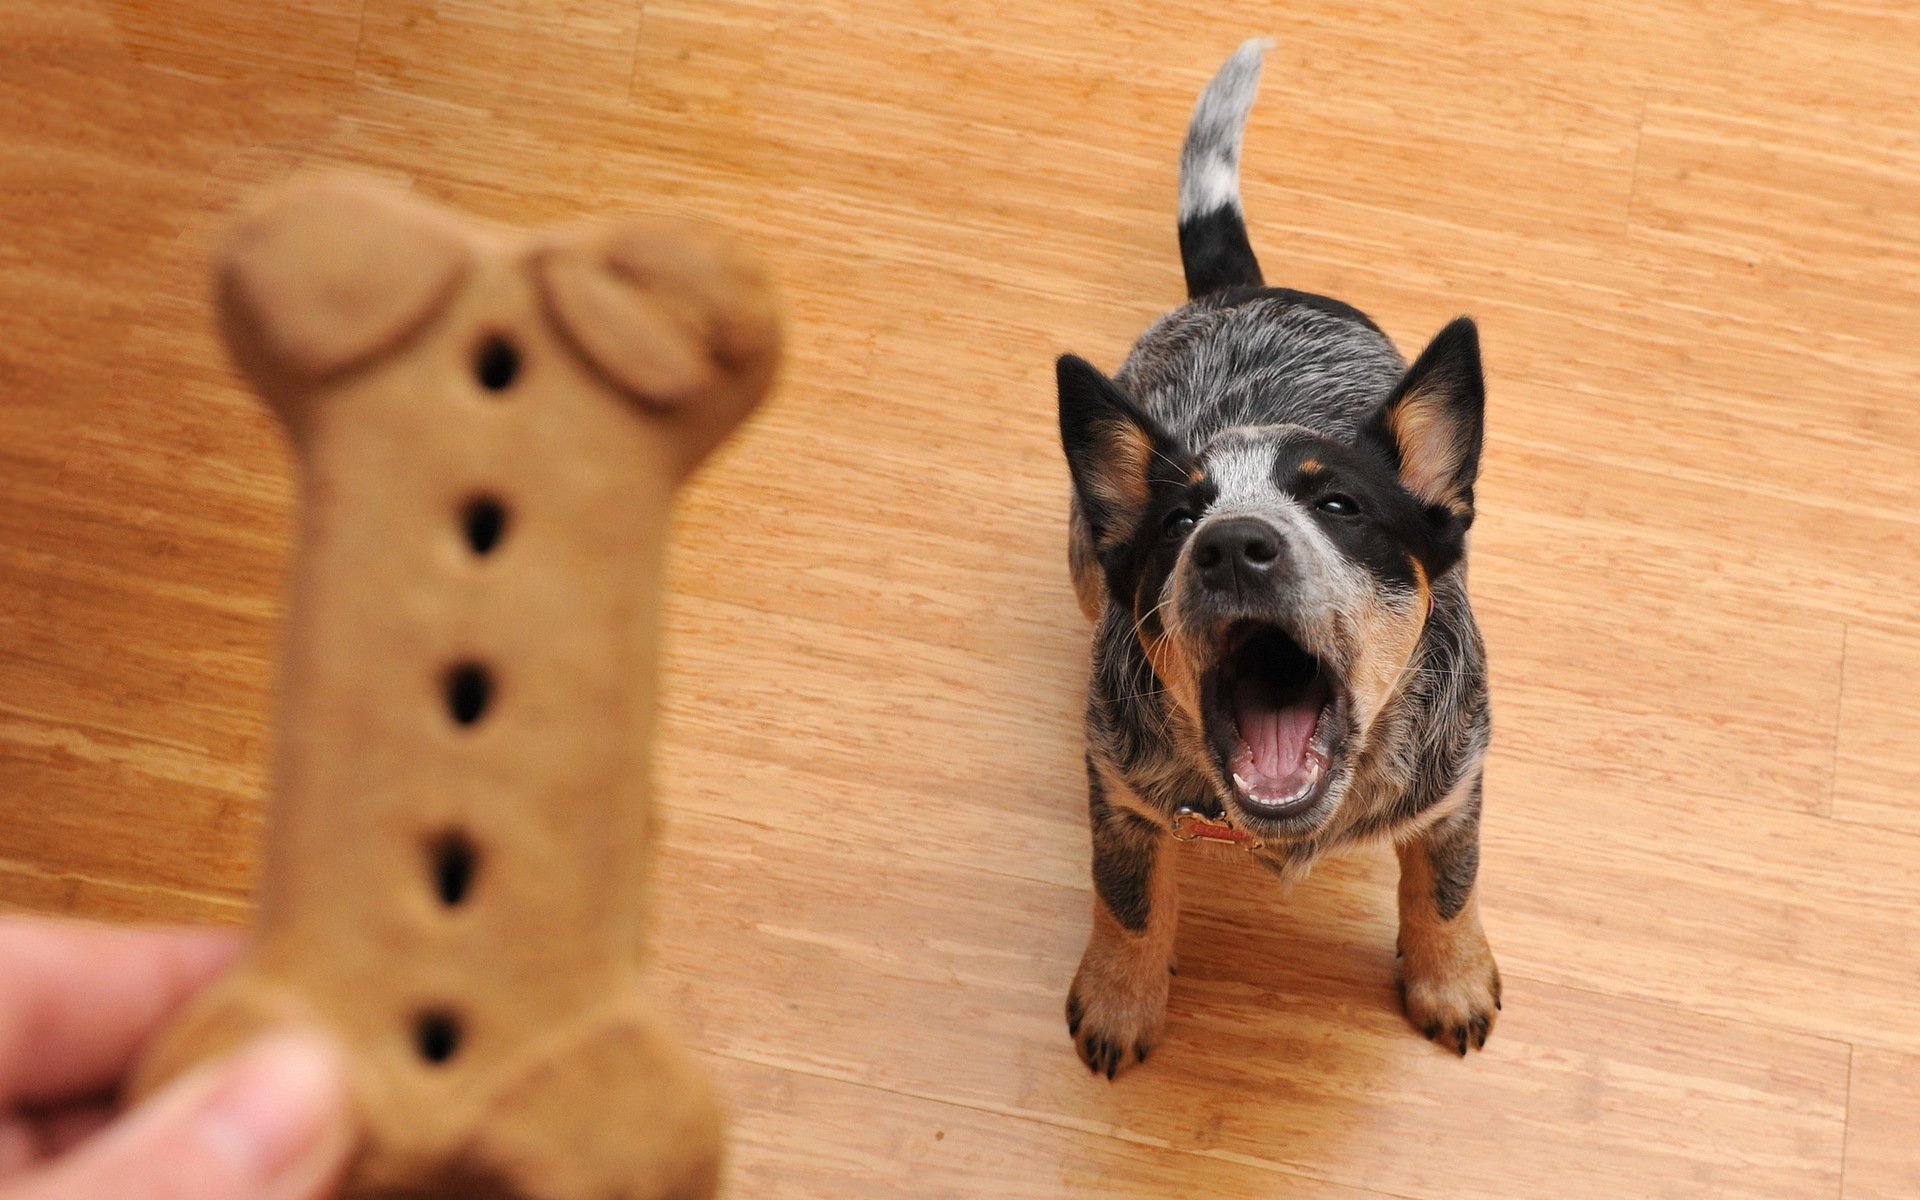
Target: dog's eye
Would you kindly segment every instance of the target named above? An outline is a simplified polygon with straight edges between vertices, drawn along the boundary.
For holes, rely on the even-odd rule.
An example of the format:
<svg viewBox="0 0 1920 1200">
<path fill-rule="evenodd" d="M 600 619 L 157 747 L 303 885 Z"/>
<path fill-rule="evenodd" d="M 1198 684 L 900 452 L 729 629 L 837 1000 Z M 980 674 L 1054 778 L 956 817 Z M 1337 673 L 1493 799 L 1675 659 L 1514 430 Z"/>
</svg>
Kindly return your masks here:
<svg viewBox="0 0 1920 1200">
<path fill-rule="evenodd" d="M 1183 511 L 1176 510 L 1167 516 L 1164 526 L 1164 537 L 1170 541 L 1176 541 L 1186 536 L 1194 526 L 1194 521 L 1191 515 Z"/>
<path fill-rule="evenodd" d="M 1344 494 L 1335 493 L 1325 496 L 1318 501 L 1316 507 L 1321 511 L 1338 516 L 1350 516 L 1359 514 L 1360 507 L 1354 499 Z"/>
</svg>

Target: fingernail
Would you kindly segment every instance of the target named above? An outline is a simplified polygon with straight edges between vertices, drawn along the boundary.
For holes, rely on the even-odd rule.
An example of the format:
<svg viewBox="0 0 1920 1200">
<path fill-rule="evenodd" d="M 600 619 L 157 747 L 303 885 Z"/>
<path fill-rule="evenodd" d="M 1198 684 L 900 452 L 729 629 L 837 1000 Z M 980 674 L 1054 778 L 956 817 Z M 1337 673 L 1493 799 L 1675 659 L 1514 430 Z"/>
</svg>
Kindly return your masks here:
<svg viewBox="0 0 1920 1200">
<path fill-rule="evenodd" d="M 345 1079 L 339 1056 L 330 1043 L 312 1034 L 271 1034 L 240 1052 L 226 1067 L 195 1121 L 195 1134 L 216 1153 L 232 1162 L 237 1170 L 265 1184 L 300 1162 L 313 1147 L 344 1105 Z"/>
</svg>

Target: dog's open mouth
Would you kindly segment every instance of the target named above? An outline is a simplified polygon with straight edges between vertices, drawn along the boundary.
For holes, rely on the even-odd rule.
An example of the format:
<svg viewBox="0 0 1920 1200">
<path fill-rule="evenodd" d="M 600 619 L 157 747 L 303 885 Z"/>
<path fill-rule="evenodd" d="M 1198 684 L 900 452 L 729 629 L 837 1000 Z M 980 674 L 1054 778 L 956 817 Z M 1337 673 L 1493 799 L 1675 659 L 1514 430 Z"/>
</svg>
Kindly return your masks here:
<svg viewBox="0 0 1920 1200">
<path fill-rule="evenodd" d="M 1208 736 L 1237 800 L 1250 816 L 1275 819 L 1304 814 L 1325 794 L 1345 720 L 1343 696 L 1330 672 L 1279 628 L 1270 625 L 1243 623 L 1227 631 L 1219 661 L 1206 687 Z"/>
</svg>

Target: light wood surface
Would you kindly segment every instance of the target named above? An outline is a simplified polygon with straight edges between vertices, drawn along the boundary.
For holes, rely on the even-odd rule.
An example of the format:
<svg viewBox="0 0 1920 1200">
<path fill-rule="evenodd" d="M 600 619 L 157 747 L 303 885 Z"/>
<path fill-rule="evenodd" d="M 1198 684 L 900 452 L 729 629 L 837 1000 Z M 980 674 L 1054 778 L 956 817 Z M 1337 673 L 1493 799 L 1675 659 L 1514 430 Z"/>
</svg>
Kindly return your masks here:
<svg viewBox="0 0 1920 1200">
<path fill-rule="evenodd" d="M 206 316 L 205 248 L 240 197 L 300 166 L 351 165 L 485 215 L 528 225 L 609 208 L 707 216 L 738 228 L 784 278 L 793 350 L 776 400 L 691 490 L 676 523 L 660 787 L 669 823 L 658 892 L 661 973 L 679 1018 L 733 1097 L 736 1196 L 1805 1197 L 1906 1200 L 1920 1159 L 1920 442 L 1920 10 L 1908 4 L 1770 0 L 1245 6 L 725 0 L 305 0 L 301 4 L 0 1 L 0 906 L 123 919 L 244 920 L 254 866 L 290 502 L 287 452 L 223 361 Z M 1070 348 L 1107 367 L 1180 290 L 1171 213 L 1178 142 L 1196 90 L 1236 43 L 1256 33 L 1278 37 L 1247 143 L 1245 204 L 1269 280 L 1347 298 L 1409 345 L 1464 310 L 1483 322 L 1492 429 L 1472 579 L 1493 655 L 1496 707 L 1481 902 L 1509 1002 L 1485 1054 L 1458 1062 L 1407 1029 L 1393 1001 L 1393 862 L 1384 850 L 1330 863 L 1288 896 L 1232 858 L 1182 863 L 1186 915 L 1166 1046 L 1116 1085 L 1085 1076 L 1060 1018 L 1090 906 L 1078 722 L 1086 637 L 1066 579 L 1050 360 Z"/>
</svg>

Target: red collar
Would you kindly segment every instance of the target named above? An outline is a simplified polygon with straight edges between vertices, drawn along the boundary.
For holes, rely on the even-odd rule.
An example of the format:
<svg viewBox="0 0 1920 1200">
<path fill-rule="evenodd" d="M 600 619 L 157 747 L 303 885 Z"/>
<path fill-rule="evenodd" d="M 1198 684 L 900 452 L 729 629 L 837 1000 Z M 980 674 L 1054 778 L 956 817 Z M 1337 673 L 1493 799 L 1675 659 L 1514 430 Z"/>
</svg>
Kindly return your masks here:
<svg viewBox="0 0 1920 1200">
<path fill-rule="evenodd" d="M 1240 845 L 1250 851 L 1257 851 L 1263 847 L 1263 841 L 1251 833 L 1234 828 L 1224 820 L 1213 822 L 1192 808 L 1182 808 L 1173 815 L 1171 832 L 1175 839 L 1184 842 L 1206 840 Z"/>
</svg>

